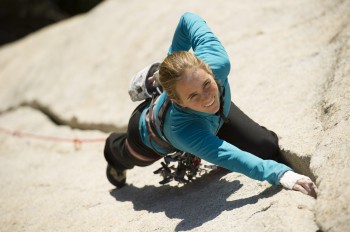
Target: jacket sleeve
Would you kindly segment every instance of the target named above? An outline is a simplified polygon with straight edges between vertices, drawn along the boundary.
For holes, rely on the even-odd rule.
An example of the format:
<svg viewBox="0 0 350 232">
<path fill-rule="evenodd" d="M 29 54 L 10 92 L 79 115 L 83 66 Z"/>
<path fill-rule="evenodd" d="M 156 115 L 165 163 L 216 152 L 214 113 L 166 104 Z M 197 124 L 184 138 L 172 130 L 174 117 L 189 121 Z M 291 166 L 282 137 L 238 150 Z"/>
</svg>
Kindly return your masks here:
<svg viewBox="0 0 350 232">
<path fill-rule="evenodd" d="M 195 55 L 210 66 L 214 74 L 217 79 L 223 82 L 227 80 L 227 77 L 230 71 L 230 63 L 229 58 L 223 46 L 216 36 L 212 32 L 204 20 L 200 17 L 194 14 L 190 13 L 184 13 L 181 17 L 174 34 L 171 46 L 170 47 L 168 53 L 169 55 L 175 51 L 188 51 L 192 48 Z"/>
<path fill-rule="evenodd" d="M 235 146 L 221 139 L 207 131 L 205 127 L 198 122 L 193 121 L 191 124 L 191 133 L 184 128 L 174 132 L 172 140 L 177 147 L 179 149 L 195 155 L 209 162 L 225 168 L 231 171 L 241 173 L 253 179 L 261 181 L 267 180 L 271 184 L 278 185 L 281 177 L 286 171 L 291 170 L 291 168 L 283 164 L 270 160 L 264 160 L 248 152 L 241 150 Z"/>
</svg>

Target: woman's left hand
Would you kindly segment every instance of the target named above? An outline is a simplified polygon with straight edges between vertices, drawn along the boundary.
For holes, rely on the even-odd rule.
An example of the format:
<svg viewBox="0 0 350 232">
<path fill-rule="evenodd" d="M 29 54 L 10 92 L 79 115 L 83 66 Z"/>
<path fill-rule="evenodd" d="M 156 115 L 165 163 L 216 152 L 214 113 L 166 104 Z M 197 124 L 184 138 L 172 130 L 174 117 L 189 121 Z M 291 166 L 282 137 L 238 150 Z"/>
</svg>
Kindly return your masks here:
<svg viewBox="0 0 350 232">
<path fill-rule="evenodd" d="M 303 178 L 298 180 L 297 181 L 293 187 L 293 190 L 299 191 L 307 195 L 309 195 L 315 198 L 317 198 L 317 188 L 315 184 L 311 179 L 307 178 Z"/>
<path fill-rule="evenodd" d="M 299 191 L 307 195 L 311 196 L 315 198 L 317 197 L 317 188 L 314 182 L 308 177 L 307 176 L 296 173 L 293 171 L 288 171 L 283 174 L 283 175 L 280 180 L 281 185 L 288 189 L 292 189 L 298 191 Z"/>
</svg>

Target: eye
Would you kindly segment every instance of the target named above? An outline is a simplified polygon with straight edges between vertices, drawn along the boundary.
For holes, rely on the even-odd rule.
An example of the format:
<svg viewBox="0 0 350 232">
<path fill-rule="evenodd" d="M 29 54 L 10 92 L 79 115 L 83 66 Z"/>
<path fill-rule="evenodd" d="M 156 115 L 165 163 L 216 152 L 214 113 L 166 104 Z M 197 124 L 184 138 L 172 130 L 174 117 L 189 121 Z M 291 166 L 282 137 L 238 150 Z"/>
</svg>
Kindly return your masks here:
<svg viewBox="0 0 350 232">
<path fill-rule="evenodd" d="M 208 89 L 210 86 L 211 82 L 212 81 L 208 80 L 204 83 L 203 87 L 204 85 L 204 89 Z"/>
<path fill-rule="evenodd" d="M 187 99 L 192 100 L 197 97 L 198 94 L 194 94 L 190 95 L 191 96 Z"/>
</svg>

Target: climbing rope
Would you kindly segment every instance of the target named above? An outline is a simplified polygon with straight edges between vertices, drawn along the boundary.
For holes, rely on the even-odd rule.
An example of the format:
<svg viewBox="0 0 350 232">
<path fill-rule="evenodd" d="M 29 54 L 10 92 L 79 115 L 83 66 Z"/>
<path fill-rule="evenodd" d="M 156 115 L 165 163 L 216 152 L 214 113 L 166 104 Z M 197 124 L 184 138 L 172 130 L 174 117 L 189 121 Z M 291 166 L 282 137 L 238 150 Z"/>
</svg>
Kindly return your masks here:
<svg viewBox="0 0 350 232">
<path fill-rule="evenodd" d="M 15 137 L 26 138 L 35 139 L 44 141 L 63 142 L 70 143 L 74 144 L 74 145 L 76 149 L 80 149 L 82 143 L 87 143 L 103 142 L 107 139 L 105 138 L 98 138 L 88 139 L 70 138 L 66 138 L 50 136 L 24 132 L 16 130 L 11 130 L 1 127 L 0 126 L 0 131 L 5 134 L 10 135 Z"/>
</svg>

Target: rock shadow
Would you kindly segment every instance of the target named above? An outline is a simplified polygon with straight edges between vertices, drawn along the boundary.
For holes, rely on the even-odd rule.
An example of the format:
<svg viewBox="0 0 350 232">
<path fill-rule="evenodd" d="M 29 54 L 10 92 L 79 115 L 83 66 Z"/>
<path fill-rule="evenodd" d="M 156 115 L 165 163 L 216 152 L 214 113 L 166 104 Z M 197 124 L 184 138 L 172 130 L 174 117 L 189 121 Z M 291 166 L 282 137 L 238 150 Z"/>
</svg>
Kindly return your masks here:
<svg viewBox="0 0 350 232">
<path fill-rule="evenodd" d="M 152 213 L 164 212 L 167 217 L 182 219 L 182 221 L 176 226 L 175 231 L 184 231 L 193 229 L 200 226 L 205 223 L 214 219 L 224 211 L 230 211 L 244 206 L 250 204 L 255 204 L 259 199 L 268 198 L 278 193 L 282 188 L 278 186 L 272 186 L 256 195 L 232 201 L 227 201 L 228 197 L 238 191 L 243 185 L 238 179 L 231 182 L 220 178 L 228 172 L 220 172 L 210 173 L 205 175 L 191 183 L 178 187 L 166 185 L 160 186 L 153 186 L 147 185 L 141 188 L 138 188 L 132 185 L 128 185 L 120 189 L 114 189 L 109 193 L 118 201 L 132 201 L 135 211 L 146 210 Z"/>
</svg>

